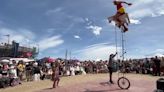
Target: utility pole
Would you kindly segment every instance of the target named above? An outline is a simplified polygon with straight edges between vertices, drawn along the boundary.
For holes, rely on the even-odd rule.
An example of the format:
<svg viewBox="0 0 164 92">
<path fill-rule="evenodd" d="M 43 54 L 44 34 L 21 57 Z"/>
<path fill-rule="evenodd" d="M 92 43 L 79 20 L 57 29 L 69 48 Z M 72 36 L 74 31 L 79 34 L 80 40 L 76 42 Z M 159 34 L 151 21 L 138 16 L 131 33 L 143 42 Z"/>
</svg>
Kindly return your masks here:
<svg viewBox="0 0 164 92">
<path fill-rule="evenodd" d="M 67 58 L 68 50 L 66 48 L 65 57 L 66 70 L 68 70 L 68 63 Z"/>
<path fill-rule="evenodd" d="M 27 38 L 26 42 L 27 40 L 28 47 L 30 50 L 30 42 Z"/>
<path fill-rule="evenodd" d="M 71 59 L 71 50 L 69 54 L 70 54 L 70 61 Z"/>
<path fill-rule="evenodd" d="M 65 60 L 67 60 L 67 58 L 68 50 L 66 48 L 65 56 Z"/>
<path fill-rule="evenodd" d="M 39 55 L 40 48 L 39 44 L 37 44 L 38 49 L 38 53 Z"/>
<path fill-rule="evenodd" d="M 3 35 L 7 37 L 8 41 L 7 42 L 7 46 L 5 51 L 4 51 L 7 55 L 8 57 L 10 52 L 9 50 L 10 46 L 9 47 L 10 41 L 10 34 L 6 34 L 8 35 Z"/>
</svg>

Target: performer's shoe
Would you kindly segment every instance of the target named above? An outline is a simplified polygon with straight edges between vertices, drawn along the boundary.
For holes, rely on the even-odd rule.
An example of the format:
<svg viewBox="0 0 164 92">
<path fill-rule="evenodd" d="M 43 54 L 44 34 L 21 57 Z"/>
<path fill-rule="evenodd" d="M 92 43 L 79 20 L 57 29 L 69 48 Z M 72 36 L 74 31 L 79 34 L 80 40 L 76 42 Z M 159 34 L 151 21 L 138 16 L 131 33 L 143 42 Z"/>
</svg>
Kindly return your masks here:
<svg viewBox="0 0 164 92">
<path fill-rule="evenodd" d="M 121 25 L 118 25 L 119 28 L 121 28 Z"/>
<path fill-rule="evenodd" d="M 128 28 L 124 28 L 123 33 L 124 31 L 124 33 L 128 31 Z"/>
<path fill-rule="evenodd" d="M 111 23 L 112 19 L 111 21 L 110 17 L 108 17 L 108 22 Z"/>
<path fill-rule="evenodd" d="M 114 84 L 114 82 L 112 81 L 108 81 L 112 84 Z"/>
</svg>

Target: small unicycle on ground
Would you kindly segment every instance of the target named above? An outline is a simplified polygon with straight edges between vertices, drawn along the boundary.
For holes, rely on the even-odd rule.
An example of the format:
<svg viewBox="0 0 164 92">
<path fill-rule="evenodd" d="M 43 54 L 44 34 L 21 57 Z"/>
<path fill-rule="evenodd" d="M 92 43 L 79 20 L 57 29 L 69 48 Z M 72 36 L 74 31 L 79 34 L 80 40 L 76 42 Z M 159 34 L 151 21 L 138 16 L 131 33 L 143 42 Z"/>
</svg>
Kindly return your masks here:
<svg viewBox="0 0 164 92">
<path fill-rule="evenodd" d="M 117 83 L 120 88 L 123 89 L 129 89 L 131 85 L 129 80 L 125 77 L 125 69 L 123 69 L 119 72 L 118 73 L 118 79 Z M 122 76 L 120 77 L 119 78 L 119 74 L 120 72 Z"/>
<path fill-rule="evenodd" d="M 123 76 L 124 77 L 120 77 L 117 82 L 118 86 L 122 89 L 129 89 L 130 87 L 130 81 L 126 78 Z"/>
</svg>

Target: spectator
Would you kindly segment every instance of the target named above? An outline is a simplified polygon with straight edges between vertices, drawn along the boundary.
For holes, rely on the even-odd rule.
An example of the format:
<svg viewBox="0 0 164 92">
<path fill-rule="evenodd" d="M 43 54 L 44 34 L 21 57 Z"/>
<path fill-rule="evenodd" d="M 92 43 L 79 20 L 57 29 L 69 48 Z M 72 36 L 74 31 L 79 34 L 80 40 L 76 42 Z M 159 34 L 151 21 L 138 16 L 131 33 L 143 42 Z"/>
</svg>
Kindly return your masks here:
<svg viewBox="0 0 164 92">
<path fill-rule="evenodd" d="M 24 66 L 23 61 L 19 61 L 17 66 L 17 70 L 18 76 L 19 77 L 21 81 L 23 81 L 23 77 L 25 70 L 25 64 Z"/>
<path fill-rule="evenodd" d="M 159 57 L 156 56 L 154 60 L 155 65 L 156 67 L 156 71 L 155 75 L 158 76 L 160 76 L 160 64 L 161 60 L 157 58 Z"/>
<path fill-rule="evenodd" d="M 145 62 L 146 60 L 144 68 L 145 66 L 146 70 L 146 74 L 151 74 L 150 71 L 150 63 L 148 59 L 146 57 Z"/>
<path fill-rule="evenodd" d="M 59 62 L 57 60 L 53 65 L 52 69 L 53 73 L 52 76 L 53 84 L 53 88 L 57 88 L 55 87 L 58 86 L 60 80 L 59 75 Z"/>
<path fill-rule="evenodd" d="M 4 63 L 2 67 L 2 76 L 7 77 L 8 75 L 8 73 L 9 67 L 7 63 Z"/>
<path fill-rule="evenodd" d="M 10 66 L 9 73 L 9 74 L 13 76 L 13 78 L 17 78 L 17 72 L 16 61 L 13 60 Z"/>
<path fill-rule="evenodd" d="M 34 74 L 33 77 L 34 77 L 34 81 L 39 81 L 40 80 L 41 72 L 40 68 L 36 62 L 34 64 L 34 69 L 33 67 L 34 71 L 33 69 Z"/>
<path fill-rule="evenodd" d="M 71 66 L 70 67 L 71 76 L 74 76 L 75 74 L 75 67 L 73 65 Z"/>
<path fill-rule="evenodd" d="M 0 75 L 2 75 L 2 66 L 0 64 Z"/>
<path fill-rule="evenodd" d="M 113 84 L 112 78 L 113 68 L 112 67 L 112 63 L 115 61 L 113 60 L 114 58 L 117 54 L 118 53 L 115 54 L 110 54 L 109 59 L 108 67 L 109 73 L 109 82 Z"/>
<path fill-rule="evenodd" d="M 26 64 L 26 77 L 27 81 L 32 81 L 33 71 L 33 66 L 31 62 L 30 62 Z"/>
</svg>

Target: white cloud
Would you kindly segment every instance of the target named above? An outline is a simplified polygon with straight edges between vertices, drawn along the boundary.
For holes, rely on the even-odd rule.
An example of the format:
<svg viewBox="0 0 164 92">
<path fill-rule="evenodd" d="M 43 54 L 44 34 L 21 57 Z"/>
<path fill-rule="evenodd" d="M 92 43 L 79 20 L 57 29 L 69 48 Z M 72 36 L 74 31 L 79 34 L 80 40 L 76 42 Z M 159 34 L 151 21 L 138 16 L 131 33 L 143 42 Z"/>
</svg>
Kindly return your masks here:
<svg viewBox="0 0 164 92">
<path fill-rule="evenodd" d="M 74 38 L 79 39 L 80 39 L 80 36 L 76 35 L 74 35 Z"/>
<path fill-rule="evenodd" d="M 76 23 L 84 23 L 85 20 L 81 17 L 75 16 L 70 15 L 66 14 L 69 19 Z"/>
<path fill-rule="evenodd" d="M 141 19 L 145 17 L 155 17 L 160 16 L 164 14 L 164 0 L 136 0 L 132 2 L 133 4 L 131 7 L 127 8 L 128 11 L 131 18 L 134 19 Z"/>
<path fill-rule="evenodd" d="M 57 8 L 53 9 L 47 11 L 46 14 L 46 15 L 50 15 L 55 13 L 60 12 L 64 9 L 60 7 Z"/>
<path fill-rule="evenodd" d="M 164 15 L 164 10 L 160 10 L 162 11 L 158 14 Z"/>
<path fill-rule="evenodd" d="M 79 58 L 83 60 L 95 60 L 99 59 L 106 60 L 110 57 L 108 56 L 112 53 L 115 53 L 116 51 L 116 47 L 114 45 L 110 45 L 107 43 L 99 43 L 101 44 L 96 44 L 89 46 L 88 46 L 85 48 L 81 50 L 74 52 L 75 53 L 79 54 Z M 118 48 L 118 52 L 120 52 L 121 48 L 119 46 Z"/>
<path fill-rule="evenodd" d="M 153 51 L 152 52 L 152 53 L 146 55 L 146 57 L 152 57 L 157 56 L 161 57 L 164 56 L 164 49 L 157 49 Z"/>
<path fill-rule="evenodd" d="M 87 24 L 88 26 L 92 24 L 92 21 L 87 21 Z"/>
<path fill-rule="evenodd" d="M 102 30 L 102 27 L 90 25 L 90 26 L 87 27 L 87 29 L 89 29 L 97 36 L 98 34 L 99 36 Z"/>
<path fill-rule="evenodd" d="M 156 56 L 160 57 L 164 57 L 164 54 L 158 53 L 154 53 L 152 54 L 146 55 L 147 58 L 155 57 Z"/>
<path fill-rule="evenodd" d="M 89 19 L 87 18 L 85 18 L 85 21 L 89 21 Z"/>
<path fill-rule="evenodd" d="M 153 56 L 164 57 L 164 54 L 158 53 L 157 53 Z"/>
<path fill-rule="evenodd" d="M 46 38 L 40 41 L 39 44 L 40 50 L 43 51 L 49 48 L 55 47 L 60 45 L 64 43 L 64 40 L 61 39 L 61 36 L 57 35 L 59 36 L 53 36 L 49 38 Z"/>
<path fill-rule="evenodd" d="M 87 27 L 85 27 L 91 31 L 91 32 L 97 36 L 100 35 L 101 31 L 102 31 L 102 27 L 94 25 L 92 21 L 87 18 L 83 19 L 85 20 Z"/>
<path fill-rule="evenodd" d="M 164 53 L 164 49 L 156 49 L 155 52 L 160 53 Z"/>
<path fill-rule="evenodd" d="M 125 58 L 126 59 L 136 59 L 145 58 L 145 56 L 141 55 L 135 55 L 127 54 Z"/>
<path fill-rule="evenodd" d="M 27 29 L 21 29 L 23 28 L 19 29 L 18 30 L 19 34 L 23 35 L 25 38 L 31 39 L 35 39 L 36 35 L 31 31 Z"/>
<path fill-rule="evenodd" d="M 7 43 L 8 40 L 6 36 L 3 35 L 8 35 L 9 33 L 10 37 L 10 44 L 14 39 L 17 43 L 18 41 L 22 47 L 22 45 L 25 46 L 34 46 L 38 43 L 35 42 L 34 41 L 36 37 L 36 35 L 32 32 L 30 30 L 24 29 L 13 30 L 8 28 L 0 28 L 1 40 L 1 42 L 6 43 Z M 43 51 L 49 48 L 58 46 L 59 45 L 63 43 L 64 42 L 61 38 L 61 36 L 55 36 L 48 38 L 44 38 L 44 39 L 39 41 L 38 44 L 39 44 L 41 52 L 42 51 Z"/>
<path fill-rule="evenodd" d="M 47 30 L 48 33 L 52 33 L 57 29 L 53 28 L 50 28 L 48 29 Z"/>
<path fill-rule="evenodd" d="M 27 46 L 28 42 L 27 44 L 27 39 L 29 41 L 34 39 L 35 38 L 35 34 L 29 30 L 25 29 L 20 29 L 14 30 L 7 28 L 0 28 L 1 40 L 1 42 L 5 43 L 4 42 L 6 43 L 8 39 L 8 38 L 3 35 L 8 35 L 9 33 L 10 37 L 10 44 L 11 42 L 11 41 L 15 40 L 15 41 L 20 43 L 21 44 L 26 44 Z"/>
<path fill-rule="evenodd" d="M 135 18 L 143 18 L 149 16 L 153 16 L 154 14 L 152 10 L 150 9 L 140 9 L 142 10 L 137 10 L 131 13 L 130 12 L 130 17 Z"/>
<path fill-rule="evenodd" d="M 86 48 L 99 47 L 100 46 L 109 45 L 109 43 L 97 43 L 99 44 L 95 44 L 87 46 Z"/>
<path fill-rule="evenodd" d="M 81 17 L 68 14 L 66 13 L 68 12 L 65 12 L 63 7 L 57 7 L 59 8 L 52 9 L 47 11 L 46 14 L 47 15 L 52 15 L 55 17 L 53 18 L 59 17 L 65 21 L 64 19 L 69 19 L 73 21 L 74 22 L 79 23 L 83 23 L 84 21 L 85 20 Z"/>
<path fill-rule="evenodd" d="M 133 24 L 140 24 L 142 23 L 138 20 L 134 19 L 130 19 L 130 22 Z"/>
</svg>

